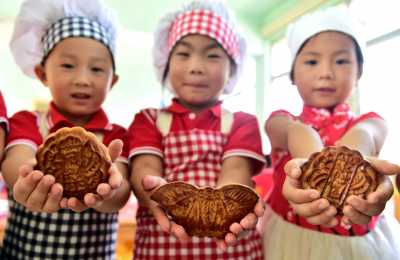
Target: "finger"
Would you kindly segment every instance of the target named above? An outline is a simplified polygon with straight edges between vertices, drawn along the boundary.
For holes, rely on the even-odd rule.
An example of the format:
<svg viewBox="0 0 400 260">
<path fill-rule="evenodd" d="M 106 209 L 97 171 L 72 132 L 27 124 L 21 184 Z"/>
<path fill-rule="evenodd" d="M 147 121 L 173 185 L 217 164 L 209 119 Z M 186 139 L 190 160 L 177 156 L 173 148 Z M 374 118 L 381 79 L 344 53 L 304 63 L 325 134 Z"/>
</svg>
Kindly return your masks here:
<svg viewBox="0 0 400 260">
<path fill-rule="evenodd" d="M 151 201 L 149 206 L 153 214 L 153 215 L 157 222 L 160 226 L 163 231 L 166 232 L 170 233 L 171 223 L 169 222 L 171 222 L 165 213 L 161 208 L 157 206 L 155 202 Z"/>
<path fill-rule="evenodd" d="M 123 146 L 123 142 L 119 139 L 115 139 L 109 144 L 108 149 L 108 151 L 112 161 L 113 162 L 119 157 L 122 152 Z"/>
<path fill-rule="evenodd" d="M 26 207 L 31 210 L 36 211 L 41 211 L 48 197 L 48 194 L 50 191 L 51 186 L 55 183 L 55 178 L 50 175 L 46 175 L 41 178 L 41 179 L 36 187 L 32 192 L 28 198 L 26 202 Z"/>
<path fill-rule="evenodd" d="M 61 185 L 57 183 L 53 185 L 52 185 L 48 198 L 45 203 L 43 207 L 43 211 L 48 213 L 52 213 L 57 211 L 60 207 L 60 202 L 62 198 L 62 194 L 63 190 L 62 185 Z"/>
<path fill-rule="evenodd" d="M 60 202 L 60 208 L 66 209 L 67 207 L 68 209 L 68 199 L 66 198 L 62 198 Z"/>
<path fill-rule="evenodd" d="M 352 223 L 357 224 L 364 225 L 368 224 L 371 219 L 371 217 L 361 213 L 362 212 L 360 212 L 349 206 L 345 206 L 343 210 L 343 212 L 344 216 L 348 217 L 348 218 L 351 222 Z"/>
<path fill-rule="evenodd" d="M 376 190 L 368 195 L 367 198 L 368 202 L 373 203 L 386 203 L 392 196 L 394 192 L 393 184 L 392 183 L 389 177 L 383 175 L 381 179 L 380 177 L 380 182 Z"/>
<path fill-rule="evenodd" d="M 19 169 L 19 175 L 20 177 L 24 177 L 29 176 L 27 175 L 33 171 L 33 166 L 28 164 L 23 164 L 25 165 L 21 165 Z"/>
<path fill-rule="evenodd" d="M 308 218 L 315 216 L 317 216 L 321 214 L 327 210 L 331 207 L 329 203 L 326 199 L 321 198 L 321 199 L 316 200 L 308 203 L 298 204 L 291 203 L 291 205 L 294 211 L 301 216 Z"/>
<path fill-rule="evenodd" d="M 238 235 L 241 231 L 242 233 L 243 229 L 242 225 L 241 225 L 238 223 L 235 223 L 231 224 L 231 225 L 229 229 L 231 233 L 232 232 L 234 235 Z"/>
<path fill-rule="evenodd" d="M 255 206 L 254 211 L 254 212 L 258 217 L 262 217 L 265 211 L 265 206 L 266 208 L 265 202 L 261 199 L 260 198 Z"/>
<path fill-rule="evenodd" d="M 243 229 L 251 229 L 255 227 L 257 223 L 258 219 L 258 217 L 253 213 L 251 213 L 247 215 L 240 221 L 240 225 L 241 225 Z"/>
<path fill-rule="evenodd" d="M 368 155 L 365 159 L 370 162 L 373 167 L 378 171 L 383 174 L 388 175 L 393 175 L 399 173 L 400 173 L 400 165 L 392 163 L 386 160 L 379 159 L 375 157 L 368 157 Z"/>
<path fill-rule="evenodd" d="M 285 173 L 292 178 L 297 179 L 301 176 L 301 166 L 308 160 L 306 159 L 293 159 L 291 160 L 285 164 L 284 169 Z"/>
<path fill-rule="evenodd" d="M 90 193 L 86 194 L 85 193 L 84 200 L 84 204 L 88 207 L 95 207 L 99 206 L 103 199 L 102 197 L 96 194 Z"/>
<path fill-rule="evenodd" d="M 335 207 L 331 206 L 330 207 L 321 213 L 317 215 L 307 218 L 307 220 L 310 224 L 317 225 L 321 225 L 327 227 L 332 227 L 337 225 L 339 223 L 338 222 L 335 216 L 336 216 L 337 211 Z"/>
<path fill-rule="evenodd" d="M 143 177 L 142 182 L 143 189 L 146 191 L 150 191 L 162 185 L 168 183 L 162 178 L 157 176 L 147 175 Z"/>
<path fill-rule="evenodd" d="M 380 201 L 372 203 L 368 202 L 368 200 L 365 200 L 359 197 L 353 195 L 349 197 L 346 201 L 347 204 L 346 207 L 359 212 L 365 215 L 371 216 L 378 215 L 384 210 L 386 202 L 380 202 Z"/>
<path fill-rule="evenodd" d="M 217 240 L 216 243 L 218 248 L 222 251 L 226 251 L 227 249 L 227 245 L 225 241 L 226 240 Z"/>
<path fill-rule="evenodd" d="M 224 240 L 226 247 L 235 245 L 236 244 L 238 240 L 237 236 L 231 233 L 227 233 L 225 237 L 225 242 Z"/>
<path fill-rule="evenodd" d="M 299 188 L 297 184 L 292 182 L 291 178 L 286 178 L 283 187 L 282 193 L 285 198 L 290 202 L 297 204 L 301 204 L 314 201 L 320 197 L 320 193 L 316 190 L 312 189 L 305 189 Z"/>
<path fill-rule="evenodd" d="M 88 207 L 83 203 L 76 198 L 74 197 L 67 199 L 67 207 L 72 210 L 79 213 L 87 209 Z"/>
<path fill-rule="evenodd" d="M 183 227 L 180 225 L 176 224 L 176 223 L 171 221 L 171 226 L 170 230 L 172 235 L 174 235 L 179 241 L 184 243 L 188 242 L 190 238 Z"/>
<path fill-rule="evenodd" d="M 104 199 L 108 199 L 115 195 L 115 191 L 110 185 L 103 183 L 101 184 L 99 184 L 96 191 L 99 196 Z"/>
<path fill-rule="evenodd" d="M 14 185 L 13 190 L 13 196 L 16 201 L 24 205 L 33 191 L 36 187 L 42 178 L 43 177 L 43 173 L 39 171 L 34 171 L 30 173 L 26 174 L 25 170 L 28 170 L 28 168 L 20 168 L 20 174 L 17 180 Z"/>
<path fill-rule="evenodd" d="M 122 175 L 119 171 L 115 164 L 112 164 L 109 171 L 110 175 L 108 182 L 110 186 L 114 189 L 119 188 L 122 184 L 123 180 L 123 176 Z"/>
</svg>

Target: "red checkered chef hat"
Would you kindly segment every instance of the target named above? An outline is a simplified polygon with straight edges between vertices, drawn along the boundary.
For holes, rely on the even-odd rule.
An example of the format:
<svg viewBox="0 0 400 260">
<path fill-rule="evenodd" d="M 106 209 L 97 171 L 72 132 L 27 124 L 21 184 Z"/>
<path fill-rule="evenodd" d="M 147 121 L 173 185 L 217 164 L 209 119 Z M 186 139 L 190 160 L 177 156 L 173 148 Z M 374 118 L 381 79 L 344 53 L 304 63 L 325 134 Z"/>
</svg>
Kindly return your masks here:
<svg viewBox="0 0 400 260">
<path fill-rule="evenodd" d="M 237 81 L 242 69 L 246 51 L 246 42 L 243 36 L 238 32 L 237 28 L 234 24 L 234 17 L 223 3 L 219 1 L 205 0 L 197 0 L 183 6 L 180 10 L 167 14 L 160 20 L 156 30 L 153 48 L 153 64 L 155 68 L 158 80 L 164 85 L 166 80 L 166 70 L 169 60 L 170 53 L 177 42 L 184 37 L 190 34 L 200 34 L 208 36 L 218 42 L 232 59 L 236 66 L 235 72 L 231 77 L 227 85 L 224 89 L 224 94 L 230 94 Z"/>
</svg>

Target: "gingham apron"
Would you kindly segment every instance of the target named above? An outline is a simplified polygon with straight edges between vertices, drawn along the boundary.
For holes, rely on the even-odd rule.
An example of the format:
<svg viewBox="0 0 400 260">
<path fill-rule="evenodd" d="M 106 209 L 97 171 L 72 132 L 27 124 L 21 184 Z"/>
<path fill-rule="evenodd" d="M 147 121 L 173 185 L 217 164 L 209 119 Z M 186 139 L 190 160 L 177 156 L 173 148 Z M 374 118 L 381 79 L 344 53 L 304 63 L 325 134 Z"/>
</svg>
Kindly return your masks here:
<svg viewBox="0 0 400 260">
<path fill-rule="evenodd" d="M 187 130 L 183 130 L 176 132 L 169 132 L 170 125 L 172 121 L 172 115 L 167 112 L 163 112 L 158 115 L 156 124 L 163 136 L 162 142 L 164 149 L 165 177 L 168 182 L 175 181 L 183 181 L 200 186 L 216 186 L 218 175 L 221 170 L 223 152 L 234 116 L 226 110 L 222 110 L 221 123 L 221 127 L 220 131 L 197 129 Z M 234 246 L 229 247 L 226 252 L 219 250 L 214 239 L 208 238 L 191 237 L 189 243 L 181 243 L 172 236 L 167 233 L 162 231 L 156 221 L 152 216 L 148 209 L 140 207 L 137 216 L 137 229 L 134 258 L 143 260 L 160 259 L 210 259 L 214 260 L 221 259 L 233 259 L 237 260 L 252 259 L 262 259 L 262 242 L 260 237 L 256 230 L 252 230 Z"/>
<path fill-rule="evenodd" d="M 284 172 L 284 165 L 292 158 L 287 151 L 279 151 L 271 153 L 274 167 L 274 177 L 275 185 L 268 202 L 276 212 L 282 216 L 287 221 L 302 227 L 321 232 L 346 236 L 359 236 L 364 235 L 374 228 L 378 217 L 373 217 L 368 225 L 360 225 L 354 224 L 350 229 L 346 229 L 339 225 L 332 228 L 327 228 L 322 226 L 309 224 L 306 219 L 296 214 L 282 194 L 283 183 L 286 175 Z M 319 134 L 325 146 L 334 145 L 359 119 L 364 120 L 368 118 L 355 118 L 348 104 L 343 103 L 336 106 L 332 113 L 326 109 L 304 106 L 301 115 L 297 118 L 306 124 L 312 126 Z M 294 117 L 286 112 L 278 111 L 273 114 L 278 114 L 282 113 L 290 117 Z"/>
<path fill-rule="evenodd" d="M 118 217 L 117 213 L 101 213 L 91 209 L 86 210 L 80 214 L 66 209 L 62 209 L 52 214 L 31 212 L 14 200 L 10 190 L 8 198 L 9 210 L 10 210 L 6 228 L 2 251 L 2 259 L 23 260 L 66 259 L 82 259 L 86 260 L 91 259 L 115 259 L 115 254 L 116 234 L 118 222 Z M 49 129 L 47 118 L 47 113 L 38 113 L 39 128 L 43 137 L 47 136 Z"/>
</svg>

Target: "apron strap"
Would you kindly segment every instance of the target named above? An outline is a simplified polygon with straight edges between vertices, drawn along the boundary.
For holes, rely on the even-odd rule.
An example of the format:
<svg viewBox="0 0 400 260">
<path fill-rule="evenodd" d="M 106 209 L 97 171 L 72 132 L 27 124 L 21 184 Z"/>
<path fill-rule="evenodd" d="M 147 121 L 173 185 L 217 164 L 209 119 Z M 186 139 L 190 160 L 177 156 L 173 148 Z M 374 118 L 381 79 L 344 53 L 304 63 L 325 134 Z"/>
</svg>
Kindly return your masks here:
<svg viewBox="0 0 400 260">
<path fill-rule="evenodd" d="M 166 111 L 161 111 L 159 110 L 157 115 L 156 124 L 157 128 L 161 133 L 164 138 L 168 133 L 169 133 L 172 122 L 172 114 Z M 221 110 L 221 122 L 220 131 L 224 134 L 228 135 L 230 133 L 232 125 L 233 125 L 233 114 L 229 111 L 223 108 Z"/>
<path fill-rule="evenodd" d="M 38 117 L 39 131 L 41 135 L 43 140 L 47 137 L 49 133 L 48 114 L 47 112 L 40 111 L 36 111 Z M 104 133 L 100 132 L 92 133 L 96 136 L 99 141 L 103 142 L 104 137 Z"/>
</svg>

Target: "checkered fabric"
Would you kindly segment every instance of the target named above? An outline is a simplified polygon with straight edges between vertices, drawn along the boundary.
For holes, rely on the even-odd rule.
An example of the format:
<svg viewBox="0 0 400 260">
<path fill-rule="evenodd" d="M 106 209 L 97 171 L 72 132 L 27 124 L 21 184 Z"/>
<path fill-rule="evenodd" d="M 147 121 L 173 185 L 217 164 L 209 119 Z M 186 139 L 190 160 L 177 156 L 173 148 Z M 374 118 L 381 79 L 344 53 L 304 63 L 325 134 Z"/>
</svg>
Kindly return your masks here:
<svg viewBox="0 0 400 260">
<path fill-rule="evenodd" d="M 230 25 L 223 20 L 222 18 L 211 11 L 207 10 L 191 10 L 193 11 L 185 12 L 178 16 L 171 28 L 168 39 L 168 47 L 170 52 L 176 43 L 178 41 L 185 36 L 191 34 L 199 34 L 206 35 L 216 40 L 235 61 L 239 54 L 238 43 Z"/>
<path fill-rule="evenodd" d="M 102 43 L 114 54 L 115 44 L 107 30 L 99 23 L 86 17 L 64 17 L 53 24 L 46 32 L 42 39 L 44 51 L 44 57 L 46 57 L 55 46 L 58 43 L 64 39 L 71 37 L 82 37 L 91 38 L 98 41 Z"/>
<path fill-rule="evenodd" d="M 188 259 L 192 260 L 199 259 L 208 259 L 212 260 L 225 259 L 243 260 L 258 259 L 262 259 L 262 244 L 260 236 L 256 230 L 251 230 L 247 236 L 239 240 L 236 245 L 228 248 L 225 252 L 218 249 L 214 239 L 206 238 L 192 237 L 190 241 L 186 243 L 181 243 L 172 236 L 167 233 L 162 231 L 154 218 L 148 210 L 140 207 L 137 216 L 137 226 L 135 246 L 135 259 L 147 260 L 170 259 Z M 221 169 L 223 152 L 223 148 L 227 141 L 227 135 L 219 131 L 196 129 L 186 131 L 170 132 L 163 138 L 165 171 L 165 177 L 168 182 L 175 181 L 183 181 L 200 186 L 216 186 L 217 179 Z"/>
<path fill-rule="evenodd" d="M 1 259 L 26 260 L 83 259 L 87 260 L 110 259 L 115 259 L 115 252 L 116 236 L 118 217 L 117 213 L 102 213 L 89 209 L 81 213 L 77 213 L 70 210 L 63 209 L 51 214 L 45 213 L 37 213 L 29 211 L 24 207 L 15 201 L 10 193 L 9 198 L 9 205 L 10 211 L 6 228 L 1 255 Z"/>
</svg>

